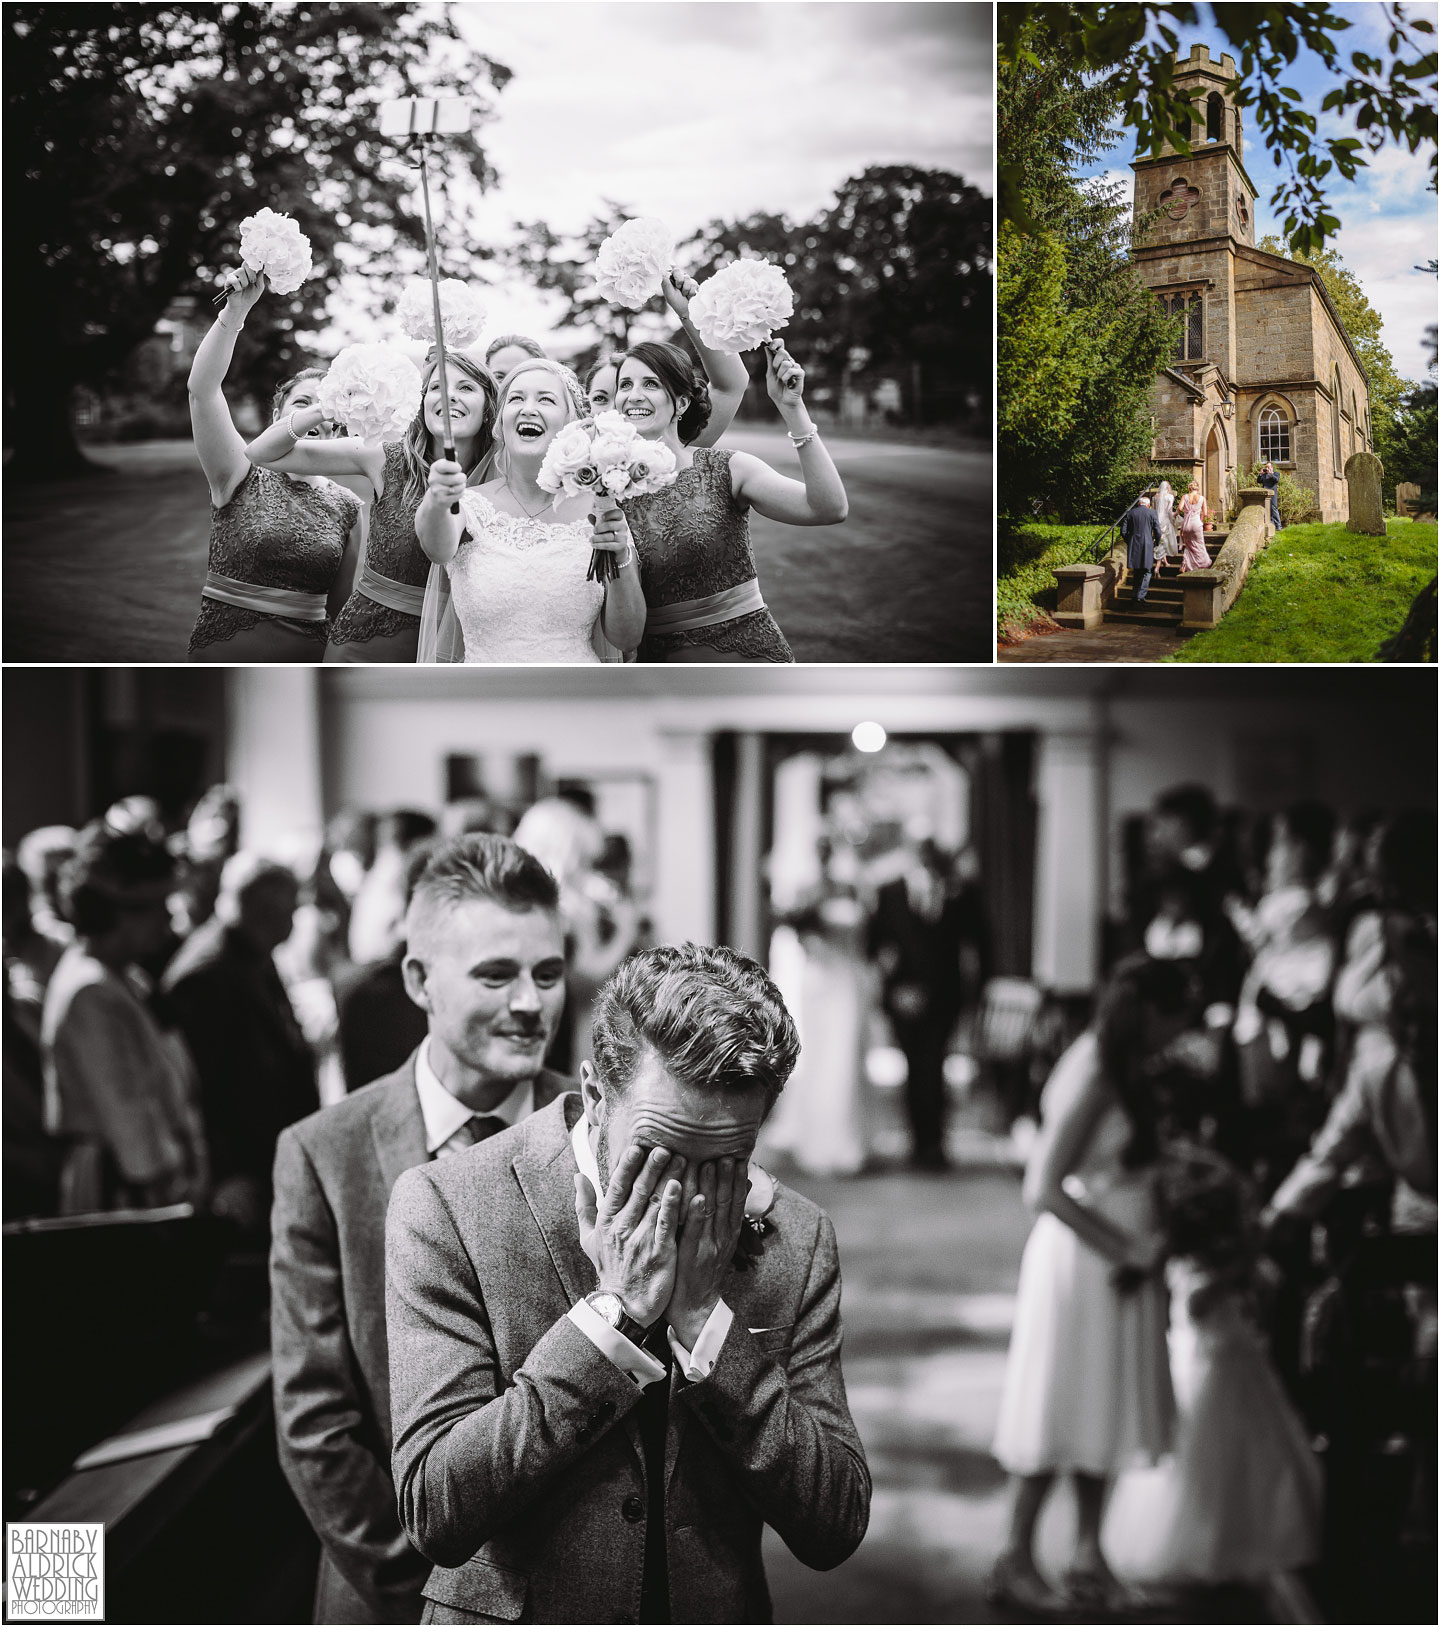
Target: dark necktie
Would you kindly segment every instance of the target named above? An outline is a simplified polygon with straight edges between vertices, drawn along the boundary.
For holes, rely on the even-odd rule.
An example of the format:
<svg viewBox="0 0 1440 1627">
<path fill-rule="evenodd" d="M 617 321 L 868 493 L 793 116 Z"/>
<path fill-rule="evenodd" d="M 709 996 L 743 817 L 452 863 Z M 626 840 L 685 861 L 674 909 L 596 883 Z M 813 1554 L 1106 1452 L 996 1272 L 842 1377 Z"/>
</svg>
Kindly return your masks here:
<svg viewBox="0 0 1440 1627">
<path fill-rule="evenodd" d="M 474 1145 L 507 1128 L 506 1122 L 497 1116 L 475 1114 L 465 1121 L 436 1151 L 435 1156 L 439 1158 L 463 1151 Z"/>
<path fill-rule="evenodd" d="M 666 1332 L 666 1325 L 662 1319 L 647 1335 L 643 1347 L 666 1367 L 665 1375 L 645 1388 L 637 1412 L 646 1470 L 648 1505 L 639 1622 L 644 1623 L 671 1623 L 666 1541 L 664 1467 L 671 1368 L 673 1361 Z"/>
</svg>

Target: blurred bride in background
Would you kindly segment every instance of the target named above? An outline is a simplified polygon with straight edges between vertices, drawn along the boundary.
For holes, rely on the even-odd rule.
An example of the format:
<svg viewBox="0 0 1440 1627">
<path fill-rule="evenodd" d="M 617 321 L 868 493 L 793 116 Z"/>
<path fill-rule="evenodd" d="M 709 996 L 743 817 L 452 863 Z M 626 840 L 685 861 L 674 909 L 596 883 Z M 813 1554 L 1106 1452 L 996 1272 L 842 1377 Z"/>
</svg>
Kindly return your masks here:
<svg viewBox="0 0 1440 1627">
<path fill-rule="evenodd" d="M 822 760 L 808 753 L 782 762 L 776 777 L 776 829 L 781 835 L 770 864 L 771 901 L 777 925 L 771 944 L 771 970 L 801 1033 L 801 1057 L 762 1135 L 761 1153 L 786 1157 L 802 1171 L 816 1175 L 853 1175 L 864 1167 L 871 1151 L 872 1117 L 866 1063 L 870 1027 L 877 994 L 875 973 L 865 957 L 869 912 L 862 896 L 864 878 L 859 855 L 834 822 L 821 814 Z"/>
</svg>

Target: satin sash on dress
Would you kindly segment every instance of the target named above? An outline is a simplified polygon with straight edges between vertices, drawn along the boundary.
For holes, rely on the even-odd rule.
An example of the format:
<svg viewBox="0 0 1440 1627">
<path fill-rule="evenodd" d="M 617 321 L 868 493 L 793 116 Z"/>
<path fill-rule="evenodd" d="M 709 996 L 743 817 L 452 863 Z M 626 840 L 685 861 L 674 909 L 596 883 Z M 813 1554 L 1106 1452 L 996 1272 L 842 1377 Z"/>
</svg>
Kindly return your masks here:
<svg viewBox="0 0 1440 1627">
<path fill-rule="evenodd" d="M 419 618 L 424 608 L 425 587 L 404 584 L 379 574 L 370 567 L 367 560 L 362 566 L 356 585 L 356 591 L 387 608 Z"/>
<path fill-rule="evenodd" d="M 766 608 L 757 578 L 752 579 L 716 594 L 648 609 L 645 630 L 646 635 L 675 633 L 714 625 Z"/>
<path fill-rule="evenodd" d="M 258 613 L 311 622 L 325 622 L 327 615 L 327 596 L 322 593 L 310 593 L 273 586 L 253 584 L 234 579 L 212 570 L 208 572 L 202 591 L 202 596 Z"/>
</svg>

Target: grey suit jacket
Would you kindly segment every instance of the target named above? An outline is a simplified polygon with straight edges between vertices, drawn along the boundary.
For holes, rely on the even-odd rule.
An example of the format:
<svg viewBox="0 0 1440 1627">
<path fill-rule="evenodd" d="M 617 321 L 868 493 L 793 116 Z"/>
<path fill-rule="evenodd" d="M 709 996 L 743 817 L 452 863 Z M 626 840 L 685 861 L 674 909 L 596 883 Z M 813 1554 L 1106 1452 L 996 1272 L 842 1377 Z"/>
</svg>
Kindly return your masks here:
<svg viewBox="0 0 1440 1627">
<path fill-rule="evenodd" d="M 645 1465 L 635 1414 L 642 1392 L 566 1316 L 597 1282 L 580 1244 L 574 1210 L 575 1161 L 568 1136 L 581 1104 L 569 1094 L 518 1126 L 456 1157 L 405 1173 L 394 1187 L 387 1226 L 387 1292 L 394 1433 L 393 1465 L 402 1518 L 412 1542 L 439 1566 L 426 1585 L 426 1621 L 594 1622 L 638 1619 L 645 1535 Z M 858 1547 L 868 1520 L 871 1482 L 840 1374 L 839 1258 L 831 1222 L 815 1205 L 782 1187 L 771 1217 L 774 1226 L 756 1270 L 732 1273 L 723 1292 L 736 1317 L 711 1374 L 697 1385 L 673 1374 L 665 1457 L 667 1551 L 674 1622 L 768 1621 L 772 1612 L 761 1559 L 762 1526 L 772 1524 L 799 1559 L 816 1569 L 835 1567 Z"/>
<path fill-rule="evenodd" d="M 390 1475 L 391 1417 L 384 1301 L 384 1221 L 390 1190 L 403 1171 L 429 1160 L 412 1056 L 399 1070 L 288 1127 L 279 1138 L 275 1160 L 271 1258 L 273 1383 L 280 1460 L 288 1481 L 324 1546 L 317 1620 L 353 1623 L 418 1621 L 428 1564 L 410 1547 L 399 1519 Z M 550 1103 L 573 1082 L 544 1071 L 536 1081 L 536 1105 Z"/>
</svg>

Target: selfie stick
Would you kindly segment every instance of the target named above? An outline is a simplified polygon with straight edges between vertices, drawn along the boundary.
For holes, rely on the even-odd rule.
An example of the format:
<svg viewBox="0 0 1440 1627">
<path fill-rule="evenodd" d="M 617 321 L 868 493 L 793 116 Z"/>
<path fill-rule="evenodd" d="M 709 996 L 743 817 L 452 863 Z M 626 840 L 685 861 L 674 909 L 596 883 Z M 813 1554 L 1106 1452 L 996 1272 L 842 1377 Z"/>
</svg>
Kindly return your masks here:
<svg viewBox="0 0 1440 1627">
<path fill-rule="evenodd" d="M 468 132 L 471 120 L 471 106 L 465 101 L 410 98 L 387 105 L 381 109 L 381 134 L 408 137 L 416 142 L 417 151 L 416 164 L 421 176 L 428 268 L 432 290 L 438 373 L 444 428 L 444 455 L 448 461 L 455 462 L 456 458 L 449 406 L 438 270 L 428 184 L 427 148 L 442 135 Z M 452 514 L 459 514 L 458 500 L 449 508 Z"/>
</svg>

